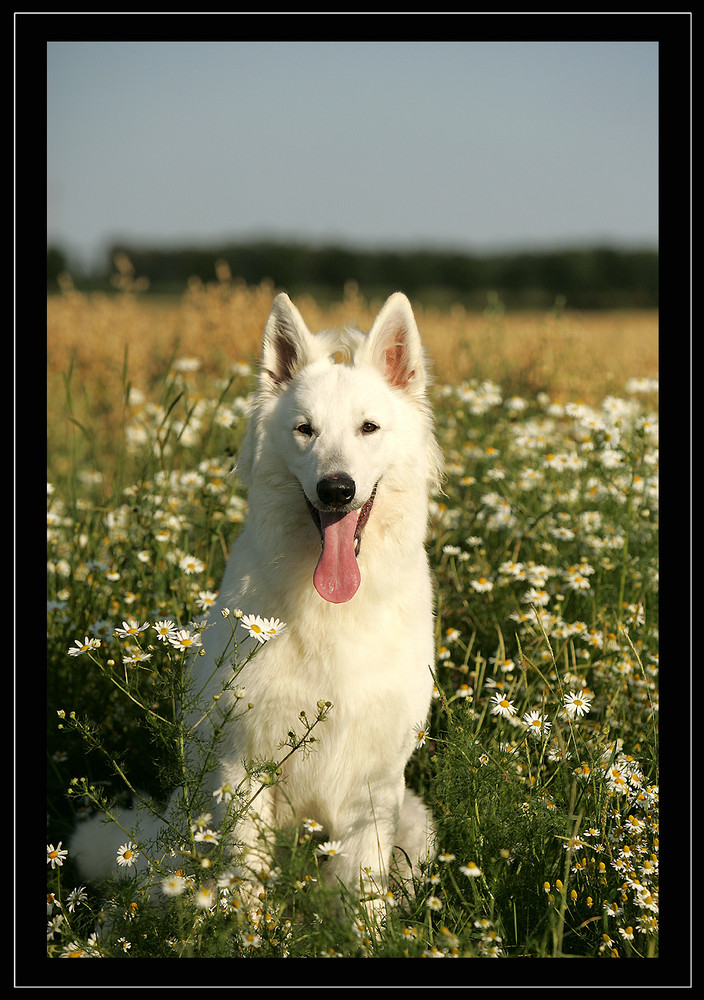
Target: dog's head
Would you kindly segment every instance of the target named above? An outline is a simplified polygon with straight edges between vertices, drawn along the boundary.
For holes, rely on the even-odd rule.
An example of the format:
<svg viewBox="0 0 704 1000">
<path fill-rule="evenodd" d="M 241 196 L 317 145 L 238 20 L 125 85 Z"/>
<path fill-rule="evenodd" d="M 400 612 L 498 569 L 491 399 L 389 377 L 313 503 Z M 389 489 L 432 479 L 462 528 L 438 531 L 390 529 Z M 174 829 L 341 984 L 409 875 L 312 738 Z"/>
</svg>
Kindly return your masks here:
<svg viewBox="0 0 704 1000">
<path fill-rule="evenodd" d="M 354 330 L 311 334 L 296 307 L 284 293 L 276 297 L 265 329 L 257 395 L 249 434 L 240 463 L 251 482 L 255 465 L 264 462 L 269 472 L 299 483 L 313 519 L 321 534 L 322 552 L 312 580 L 320 596 L 333 603 L 347 602 L 355 594 L 361 579 L 357 560 L 366 523 L 373 516 L 377 491 L 403 490 L 410 481 L 426 492 L 439 473 L 439 453 L 433 435 L 426 395 L 427 374 L 422 346 L 412 309 L 406 296 L 397 292 L 386 301 L 367 334 Z"/>
</svg>

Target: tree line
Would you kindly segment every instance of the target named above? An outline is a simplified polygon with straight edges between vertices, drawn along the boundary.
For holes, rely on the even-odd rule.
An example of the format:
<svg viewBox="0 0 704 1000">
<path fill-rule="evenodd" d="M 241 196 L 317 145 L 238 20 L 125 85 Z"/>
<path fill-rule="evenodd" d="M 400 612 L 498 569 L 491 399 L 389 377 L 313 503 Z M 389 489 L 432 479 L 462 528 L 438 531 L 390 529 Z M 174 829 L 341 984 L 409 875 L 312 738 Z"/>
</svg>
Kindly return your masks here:
<svg viewBox="0 0 704 1000">
<path fill-rule="evenodd" d="M 216 280 L 216 264 L 226 262 L 232 277 L 253 286 L 267 280 L 295 295 L 308 292 L 326 299 L 339 298 L 348 281 L 355 281 L 366 298 L 401 288 L 410 296 L 432 303 L 461 302 L 470 308 L 485 308 L 489 297 L 498 298 L 506 308 L 553 308 L 556 304 L 575 309 L 624 308 L 656 308 L 658 304 L 658 253 L 650 249 L 623 250 L 604 246 L 585 248 L 525 251 L 480 255 L 456 251 L 428 249 L 365 250 L 337 245 L 319 246 L 271 241 L 258 241 L 205 248 L 145 246 L 116 243 L 107 249 L 104 263 L 87 275 L 72 275 L 76 288 L 109 288 L 117 254 L 127 254 L 137 276 L 147 279 L 150 292 L 181 293 L 193 277 L 207 283 Z M 47 290 L 56 290 L 58 275 L 67 270 L 68 256 L 60 247 L 50 247 L 47 256 Z"/>
</svg>

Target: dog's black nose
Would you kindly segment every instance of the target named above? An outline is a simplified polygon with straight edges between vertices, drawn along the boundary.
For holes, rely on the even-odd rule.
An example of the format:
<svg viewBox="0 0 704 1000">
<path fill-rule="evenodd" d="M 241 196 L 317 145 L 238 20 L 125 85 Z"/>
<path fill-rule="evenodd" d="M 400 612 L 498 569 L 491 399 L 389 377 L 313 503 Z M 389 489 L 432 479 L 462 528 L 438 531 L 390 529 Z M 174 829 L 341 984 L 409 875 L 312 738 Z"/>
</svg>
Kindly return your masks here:
<svg viewBox="0 0 704 1000">
<path fill-rule="evenodd" d="M 334 508 L 341 507 L 351 502 L 354 497 L 356 489 L 355 483 L 346 473 L 334 473 L 324 477 L 317 483 L 317 493 L 320 500 L 323 505 Z"/>
</svg>

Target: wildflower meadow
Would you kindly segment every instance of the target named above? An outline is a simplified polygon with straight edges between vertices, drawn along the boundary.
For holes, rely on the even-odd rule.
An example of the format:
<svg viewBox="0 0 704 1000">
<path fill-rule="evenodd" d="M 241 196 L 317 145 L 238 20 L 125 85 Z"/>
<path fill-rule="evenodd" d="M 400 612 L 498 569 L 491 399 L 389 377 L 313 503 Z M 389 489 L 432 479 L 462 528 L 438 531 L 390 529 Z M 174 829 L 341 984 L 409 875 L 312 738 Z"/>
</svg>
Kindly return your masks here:
<svg viewBox="0 0 704 1000">
<path fill-rule="evenodd" d="M 634 353 L 631 367 L 576 393 L 579 360 L 546 366 L 545 352 L 566 352 L 575 332 L 569 317 L 548 316 L 526 347 L 506 350 L 510 320 L 490 301 L 471 372 L 450 368 L 451 344 L 438 341 L 433 401 L 446 467 L 442 490 L 432 497 L 428 548 L 436 584 L 437 636 L 434 701 L 408 769 L 408 782 L 431 804 L 437 824 L 437 854 L 418 880 L 393 883 L 380 923 L 324 882 L 325 857 L 346 845 L 323 840 L 317 816 L 301 817 L 300 829 L 277 831 L 277 865 L 257 882 L 228 848 L 228 829 L 213 826 L 202 778 L 189 767 L 189 744 L 198 737 L 185 726 L 190 664 L 208 644 L 207 618 L 230 546 L 247 514 L 247 498 L 233 470 L 246 425 L 258 345 L 253 333 L 242 347 L 237 324 L 262 327 L 272 289 L 246 289 L 224 277 L 213 289 L 195 288 L 166 315 L 129 286 L 114 297 L 82 296 L 69 287 L 49 305 L 50 342 L 61 343 L 63 328 L 100 342 L 122 323 L 156 334 L 138 366 L 129 350 L 112 352 L 112 368 L 91 369 L 89 352 L 71 354 L 51 375 L 47 506 L 48 658 L 47 956 L 94 958 L 651 958 L 659 955 L 658 598 L 658 385 L 656 368 Z M 72 863 L 69 836 L 85 816 L 137 799 L 158 814 L 175 786 L 185 788 L 182 822 L 171 825 L 168 842 L 149 844 L 127 829 L 108 884 L 84 885 Z M 311 752 L 334 706 L 321 701 L 317 717 L 297 717 L 277 760 L 256 763 L 260 784 L 276 782 L 287 755 Z M 262 619 L 258 607 L 231 608 L 234 702 L 246 713 L 248 692 L 238 686 L 238 642 L 248 634 L 273 643 L 287 622 Z M 257 804 L 229 786 L 216 792 L 229 803 L 226 825 Z M 462 317 L 426 316 L 462 345 Z M 346 302 L 344 315 L 310 327 L 365 320 Z M 180 335 L 156 337 L 176 321 Z M 219 353 L 207 354 L 217 328 Z M 230 357 L 221 332 L 229 329 Z"/>
</svg>

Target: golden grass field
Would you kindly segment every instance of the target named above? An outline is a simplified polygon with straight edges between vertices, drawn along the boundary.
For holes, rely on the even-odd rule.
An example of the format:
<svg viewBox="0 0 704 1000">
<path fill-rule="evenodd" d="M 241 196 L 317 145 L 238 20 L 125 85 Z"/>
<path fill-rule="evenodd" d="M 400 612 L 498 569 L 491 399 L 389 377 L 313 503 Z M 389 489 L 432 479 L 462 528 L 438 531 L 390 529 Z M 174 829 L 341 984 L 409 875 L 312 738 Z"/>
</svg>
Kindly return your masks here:
<svg viewBox="0 0 704 1000">
<path fill-rule="evenodd" d="M 442 494 L 432 499 L 427 553 L 434 581 L 437 649 L 433 672 L 438 691 L 407 774 L 434 810 L 440 853 L 408 898 L 388 907 L 384 925 L 367 932 L 361 913 L 328 894 L 311 837 L 291 835 L 254 908 L 237 897 L 227 840 L 204 861 L 189 810 L 211 802 L 202 767 L 189 766 L 206 741 L 188 726 L 183 694 L 208 713 L 189 681 L 192 662 L 182 646 L 153 638 L 172 619 L 189 639 L 212 598 L 248 506 L 244 484 L 231 474 L 244 433 L 244 412 L 274 287 L 243 287 L 226 274 L 170 300 L 143 293 L 127 271 L 118 294 L 82 295 L 65 282 L 63 293 L 48 299 L 48 671 L 47 872 L 49 957 L 656 957 L 658 953 L 659 733 L 658 452 L 657 385 L 643 385 L 627 399 L 629 380 L 657 378 L 657 313 L 506 313 L 497 305 L 479 314 L 412 304 L 439 383 L 432 394 L 440 443 L 448 460 Z M 87 804 L 134 787 L 163 793 L 176 775 L 188 793 L 175 824 L 184 892 L 174 900 L 170 858 L 95 893 L 78 884 L 69 848 L 66 867 L 54 862 Z M 339 304 L 304 296 L 294 298 L 311 330 L 350 323 L 369 328 L 380 306 L 350 285 Z M 271 763 L 254 762 L 252 780 L 273 781 L 297 744 L 298 720 Z M 215 832 L 231 838 L 230 821 L 254 803 L 258 791 Z M 488 379 L 495 385 L 448 391 L 449 384 Z M 214 906 L 198 889 L 227 885 Z M 147 883 L 164 904 L 147 906 Z M 235 679 L 240 669 L 236 641 L 231 656 Z"/>
<path fill-rule="evenodd" d="M 68 282 L 62 294 L 47 298 L 48 421 L 58 420 L 65 404 L 64 376 L 70 369 L 74 414 L 79 417 L 81 406 L 90 408 L 92 418 L 110 424 L 110 414 L 120 411 L 126 381 L 146 394 L 160 384 L 172 358 L 197 357 L 203 375 L 223 378 L 237 361 L 255 362 L 275 289 L 269 282 L 250 288 L 226 275 L 207 285 L 194 281 L 180 298 L 165 299 L 136 291 L 133 284 L 117 294 L 86 294 L 75 291 Z M 471 378 L 492 379 L 500 384 L 504 393 L 530 395 L 543 390 L 558 403 L 577 399 L 590 402 L 621 393 L 629 377 L 654 378 L 658 371 L 658 315 L 656 311 L 514 313 L 495 308 L 472 314 L 459 305 L 442 310 L 413 303 L 422 338 L 432 359 L 436 381 L 456 384 Z M 348 324 L 368 329 L 382 302 L 365 298 L 352 282 L 340 303 L 322 306 L 311 296 L 296 297 L 295 301 L 311 331 Z"/>
</svg>

